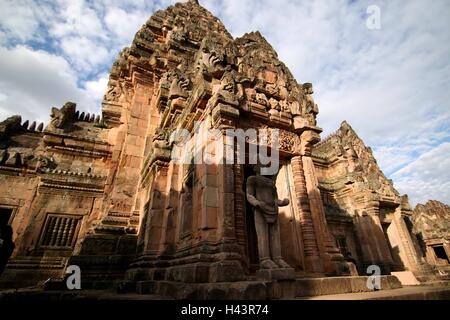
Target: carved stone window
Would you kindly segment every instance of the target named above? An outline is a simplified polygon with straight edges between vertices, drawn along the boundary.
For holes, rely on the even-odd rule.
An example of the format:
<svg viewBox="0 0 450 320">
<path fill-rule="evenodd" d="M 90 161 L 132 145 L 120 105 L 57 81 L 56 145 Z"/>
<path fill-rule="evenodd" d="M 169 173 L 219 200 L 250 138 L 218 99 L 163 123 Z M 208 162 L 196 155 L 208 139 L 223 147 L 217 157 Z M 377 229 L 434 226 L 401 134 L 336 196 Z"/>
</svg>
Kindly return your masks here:
<svg viewBox="0 0 450 320">
<path fill-rule="evenodd" d="M 78 231 L 80 225 L 81 217 L 77 216 L 53 214 L 48 214 L 46 220 L 41 237 L 41 242 L 40 240 L 41 247 L 56 248 L 72 248 L 75 243 Z"/>
</svg>

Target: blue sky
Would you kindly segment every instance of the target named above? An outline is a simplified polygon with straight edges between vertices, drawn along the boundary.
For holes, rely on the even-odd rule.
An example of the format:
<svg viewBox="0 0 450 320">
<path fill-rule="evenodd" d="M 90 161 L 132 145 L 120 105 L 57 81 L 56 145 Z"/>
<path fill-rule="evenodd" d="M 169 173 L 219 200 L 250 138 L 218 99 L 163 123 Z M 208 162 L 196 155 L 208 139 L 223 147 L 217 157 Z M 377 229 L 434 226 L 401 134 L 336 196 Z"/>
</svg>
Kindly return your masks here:
<svg viewBox="0 0 450 320">
<path fill-rule="evenodd" d="M 401 193 L 408 193 L 413 204 L 435 198 L 450 205 L 450 19 L 450 0 L 390 0 L 378 1 L 318 0 L 314 1 L 298 0 L 200 0 L 200 3 L 221 19 L 232 35 L 237 38 L 247 32 L 259 30 L 273 46 L 299 82 L 312 82 L 320 112 L 317 123 L 324 129 L 323 137 L 337 129 L 342 120 L 347 120 L 366 143 L 372 147 L 380 166 Z M 134 34 L 155 10 L 164 8 L 176 1 L 116 0 L 57 0 L 50 1 L 0 0 L 0 119 L 16 113 L 26 119 L 47 122 L 51 106 L 60 106 L 68 100 L 77 102 L 78 109 L 99 114 L 101 98 L 106 88 L 108 70 L 121 48 L 130 45 Z M 381 30 L 371 30 L 366 27 L 367 9 L 371 5 L 379 6 L 381 15 Z"/>
</svg>

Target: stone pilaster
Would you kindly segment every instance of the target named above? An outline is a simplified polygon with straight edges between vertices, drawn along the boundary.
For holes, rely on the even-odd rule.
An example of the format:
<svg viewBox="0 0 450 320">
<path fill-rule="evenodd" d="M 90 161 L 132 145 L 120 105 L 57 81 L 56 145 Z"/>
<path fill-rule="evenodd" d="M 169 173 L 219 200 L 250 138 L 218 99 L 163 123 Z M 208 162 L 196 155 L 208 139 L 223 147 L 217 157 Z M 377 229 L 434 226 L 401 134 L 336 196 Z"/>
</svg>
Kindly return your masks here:
<svg viewBox="0 0 450 320">
<path fill-rule="evenodd" d="M 321 197 L 313 162 L 310 156 L 303 156 L 302 160 L 305 176 L 306 189 L 310 205 L 311 216 L 319 246 L 319 250 L 324 261 L 324 271 L 328 273 L 340 274 L 345 271 L 341 265 L 343 262 L 343 257 L 338 248 L 336 247 L 335 242 L 330 233 L 328 227 Z"/>
<path fill-rule="evenodd" d="M 305 267 L 306 271 L 315 272 L 323 272 L 323 265 L 320 258 L 320 254 L 313 222 L 311 215 L 310 206 L 304 172 L 302 158 L 301 156 L 296 156 L 291 159 L 291 164 L 294 177 L 294 183 L 295 195 L 300 215 L 300 223 L 302 232 L 304 249 L 305 263 Z"/>
<path fill-rule="evenodd" d="M 162 229 L 160 245 L 160 255 L 168 255 L 172 254 L 175 250 L 176 228 L 177 223 L 178 205 L 178 201 L 181 191 L 178 185 L 179 177 L 179 166 L 176 164 L 170 163 L 168 168 L 167 177 L 168 181 L 166 186 L 167 192 L 166 191 L 167 196 L 165 200 L 162 224 Z"/>
<path fill-rule="evenodd" d="M 163 222 L 164 203 L 166 203 L 167 195 L 166 189 L 167 185 L 167 179 L 168 167 L 166 163 L 162 162 L 157 162 L 153 164 L 154 166 L 154 179 L 150 190 L 148 210 L 144 230 L 145 234 L 144 247 L 144 255 L 157 255 L 160 251 Z"/>
<path fill-rule="evenodd" d="M 398 242 L 398 246 L 399 254 L 402 260 L 405 269 L 415 272 L 419 274 L 429 271 L 429 266 L 425 265 L 421 259 L 421 254 L 418 250 L 406 224 L 403 216 L 400 209 L 397 209 L 394 215 L 392 223 L 395 227 L 394 231 L 396 232 L 395 236 Z M 390 242 L 392 237 L 389 237 Z"/>
<path fill-rule="evenodd" d="M 388 240 L 384 233 L 378 213 L 378 207 L 372 207 L 369 212 L 365 211 L 360 212 L 360 215 L 355 217 L 355 225 L 358 238 L 360 241 L 361 248 L 363 253 L 362 266 L 365 273 L 365 268 L 370 265 L 378 265 L 384 273 L 389 273 L 394 266 L 394 262 L 390 250 Z"/>
</svg>

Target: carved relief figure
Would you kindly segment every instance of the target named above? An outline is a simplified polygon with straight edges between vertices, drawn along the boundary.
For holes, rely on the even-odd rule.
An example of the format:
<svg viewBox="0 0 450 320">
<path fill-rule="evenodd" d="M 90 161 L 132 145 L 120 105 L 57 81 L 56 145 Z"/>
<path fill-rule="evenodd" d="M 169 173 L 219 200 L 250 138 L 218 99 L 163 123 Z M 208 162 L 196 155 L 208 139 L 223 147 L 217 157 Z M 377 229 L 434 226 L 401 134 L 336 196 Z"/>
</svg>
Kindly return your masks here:
<svg viewBox="0 0 450 320">
<path fill-rule="evenodd" d="M 211 76 L 218 79 L 222 76 L 225 69 L 222 64 L 225 60 L 225 56 L 223 48 L 221 48 L 208 39 L 204 39 L 201 46 L 200 51 L 200 55 L 198 59 L 198 69 L 202 70 L 203 75 L 208 77 Z"/>
<path fill-rule="evenodd" d="M 118 81 L 110 78 L 110 79 L 108 83 L 108 88 L 106 93 L 104 96 L 104 100 L 110 102 L 130 102 L 131 90 L 124 81 Z"/>
<path fill-rule="evenodd" d="M 263 93 L 256 93 L 256 97 L 255 98 L 257 103 L 265 107 L 267 107 L 269 103 L 267 98 L 265 94 Z"/>
<path fill-rule="evenodd" d="M 118 101 L 119 98 L 121 94 L 121 89 L 119 85 L 118 87 L 117 81 L 113 79 L 110 79 L 108 83 L 108 88 L 104 98 L 105 101 L 112 101 L 110 102 Z"/>
<path fill-rule="evenodd" d="M 278 115 L 281 108 L 280 109 L 280 105 L 278 101 L 279 100 L 273 99 L 275 98 L 270 98 L 269 101 L 270 108 L 269 113 L 272 115 Z"/>
<path fill-rule="evenodd" d="M 293 101 L 290 105 L 290 111 L 293 116 L 299 116 L 301 115 L 301 111 L 299 102 L 297 101 Z"/>
<path fill-rule="evenodd" d="M 303 87 L 305 93 L 304 110 L 303 114 L 304 113 L 308 119 L 309 123 L 314 126 L 316 125 L 316 117 L 319 111 L 318 112 L 318 107 L 315 103 L 312 94 L 313 96 L 313 88 L 311 83 L 304 83 L 302 87 Z"/>
<path fill-rule="evenodd" d="M 75 112 L 76 108 L 76 104 L 72 102 L 66 102 L 64 106 L 60 109 L 53 107 L 51 110 L 51 119 L 50 123 L 47 127 L 46 129 L 49 130 L 61 129 L 67 122 L 67 121 L 71 119 Z"/>
<path fill-rule="evenodd" d="M 188 93 L 187 91 L 190 83 L 189 79 L 188 79 L 181 76 L 179 77 L 174 77 L 171 84 L 169 92 L 169 98 L 173 99 L 176 98 L 181 97 L 186 98 L 188 97 Z"/>
<path fill-rule="evenodd" d="M 164 128 L 160 129 L 157 129 L 157 130 L 153 139 L 153 148 L 158 149 L 170 149 L 171 145 L 169 141 L 170 137 L 170 133 L 168 129 Z"/>
<path fill-rule="evenodd" d="M 228 71 L 222 76 L 220 86 L 217 91 L 212 98 L 212 102 L 214 105 L 219 102 L 235 106 L 238 106 L 240 101 L 244 98 L 244 91 L 241 83 L 237 79 L 237 74 L 233 71 Z"/>
<path fill-rule="evenodd" d="M 290 107 L 287 101 L 286 100 L 282 100 L 278 103 L 280 104 L 281 111 L 285 113 L 289 113 L 290 111 Z"/>
<path fill-rule="evenodd" d="M 289 205 L 289 199 L 282 200 L 278 199 L 277 190 L 275 184 L 274 177 L 261 175 L 261 166 L 257 165 L 254 168 L 256 175 L 249 177 L 246 184 L 246 193 L 247 199 L 254 209 L 255 224 L 258 241 L 258 249 L 261 269 L 290 268 L 290 266 L 283 260 L 281 255 L 280 232 L 278 213 L 278 207 Z"/>
</svg>

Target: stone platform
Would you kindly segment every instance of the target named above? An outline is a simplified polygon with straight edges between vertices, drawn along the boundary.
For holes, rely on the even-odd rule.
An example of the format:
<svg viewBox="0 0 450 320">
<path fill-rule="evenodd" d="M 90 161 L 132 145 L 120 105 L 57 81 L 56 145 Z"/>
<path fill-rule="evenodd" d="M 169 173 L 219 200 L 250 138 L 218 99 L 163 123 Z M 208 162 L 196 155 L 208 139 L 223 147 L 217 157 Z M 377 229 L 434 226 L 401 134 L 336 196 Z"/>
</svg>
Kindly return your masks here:
<svg viewBox="0 0 450 320">
<path fill-rule="evenodd" d="M 450 300 L 450 284 L 444 284 L 440 286 L 430 285 L 422 285 L 406 286 L 402 288 L 390 290 L 386 290 L 370 292 L 339 294 L 317 296 L 311 297 L 303 297 L 298 299 L 303 300 Z"/>
<path fill-rule="evenodd" d="M 121 301 L 164 300 L 168 298 L 154 294 L 142 294 L 134 293 L 120 294 L 105 290 L 91 290 L 69 291 L 44 291 L 41 289 L 22 289 L 18 290 L 10 290 L 0 291 L 0 302 L 33 300 L 34 301 Z M 410 286 L 402 288 L 368 292 L 348 293 L 314 296 L 298 297 L 294 300 L 450 300 L 450 284 L 443 284 L 439 286 L 430 285 Z"/>
<path fill-rule="evenodd" d="M 189 284 L 166 281 L 141 281 L 136 283 L 136 290 L 131 283 L 118 283 L 123 288 L 128 287 L 132 292 L 136 292 L 143 294 L 154 294 L 174 299 L 253 299 L 257 300 L 264 299 L 292 299 L 307 296 L 315 296 L 335 294 L 366 292 L 371 292 L 367 285 L 368 276 L 349 276 L 345 277 L 309 278 L 283 278 L 275 280 L 259 280 L 217 283 L 193 283 Z M 402 287 L 400 281 L 394 276 L 388 275 L 380 277 L 381 290 L 388 290 L 397 289 Z M 289 273 L 282 273 L 281 276 L 289 276 Z"/>
<path fill-rule="evenodd" d="M 171 281 L 144 281 L 134 282 L 121 281 L 114 283 L 114 290 L 110 284 L 108 291 L 106 283 L 95 284 L 91 287 L 103 290 L 82 290 L 78 291 L 60 290 L 64 287 L 62 283 L 58 286 L 53 286 L 53 290 L 33 289 L 15 291 L 17 294 L 36 297 L 60 293 L 62 299 L 74 299 L 86 292 L 101 292 L 102 296 L 106 295 L 119 299 L 140 295 L 143 300 L 146 296 L 158 299 L 185 299 L 208 300 L 220 300 L 224 299 L 239 300 L 291 299 L 341 294 L 368 293 L 373 291 L 366 286 L 368 277 L 364 276 L 356 277 L 301 278 L 294 279 L 265 281 L 260 280 L 210 283 L 183 283 Z M 402 286 L 395 276 L 381 276 L 381 291 L 398 289 Z M 14 292 L 10 291 L 2 291 L 10 297 L 14 299 Z"/>
<path fill-rule="evenodd" d="M 276 280 L 293 280 L 296 278 L 295 271 L 293 268 L 281 268 L 279 269 L 261 269 L 256 271 L 256 278 L 259 279 L 267 281 Z"/>
</svg>

